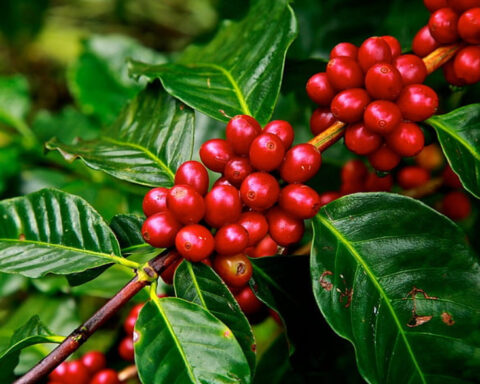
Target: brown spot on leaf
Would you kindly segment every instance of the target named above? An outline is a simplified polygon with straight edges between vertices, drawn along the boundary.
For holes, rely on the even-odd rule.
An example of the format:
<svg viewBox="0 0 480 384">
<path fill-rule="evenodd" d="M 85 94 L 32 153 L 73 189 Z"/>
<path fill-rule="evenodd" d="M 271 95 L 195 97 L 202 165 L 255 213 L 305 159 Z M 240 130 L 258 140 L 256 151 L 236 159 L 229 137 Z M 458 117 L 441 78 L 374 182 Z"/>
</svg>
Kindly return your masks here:
<svg viewBox="0 0 480 384">
<path fill-rule="evenodd" d="M 319 282 L 323 289 L 329 291 L 333 288 L 333 284 L 330 282 L 325 280 L 325 276 L 330 276 L 333 274 L 332 272 L 327 270 L 328 271 L 323 272 L 320 278 L 320 280 Z"/>
<path fill-rule="evenodd" d="M 226 331 L 225 329 L 224 336 L 224 337 L 229 338 L 233 335 L 232 334 L 231 331 L 227 329 Z"/>
<path fill-rule="evenodd" d="M 184 104 L 180 104 L 179 108 L 182 112 L 185 108 L 185 105 Z"/>
<path fill-rule="evenodd" d="M 26 237 L 23 233 L 19 235 L 19 240 L 22 241 L 26 240 Z"/>
<path fill-rule="evenodd" d="M 441 314 L 441 318 L 444 323 L 448 326 L 451 326 L 455 324 L 455 320 L 454 322 L 452 315 L 446 312 L 444 312 Z"/>
<path fill-rule="evenodd" d="M 417 297 L 416 297 L 419 293 L 423 295 L 424 299 L 429 300 L 437 300 L 439 297 L 430 296 L 423 290 L 414 286 L 412 289 L 403 300 L 411 299 L 413 304 L 412 311 L 412 316 L 407 325 L 409 327 L 416 327 L 426 323 L 432 319 L 432 315 L 419 316 L 416 311 Z"/>
<path fill-rule="evenodd" d="M 422 316 L 414 315 L 407 324 L 407 326 L 412 328 L 415 327 L 419 326 L 426 323 L 432 319 L 432 316 Z"/>
<path fill-rule="evenodd" d="M 256 352 L 257 348 L 256 344 L 252 344 L 251 346 L 251 350 L 254 352 Z"/>
</svg>

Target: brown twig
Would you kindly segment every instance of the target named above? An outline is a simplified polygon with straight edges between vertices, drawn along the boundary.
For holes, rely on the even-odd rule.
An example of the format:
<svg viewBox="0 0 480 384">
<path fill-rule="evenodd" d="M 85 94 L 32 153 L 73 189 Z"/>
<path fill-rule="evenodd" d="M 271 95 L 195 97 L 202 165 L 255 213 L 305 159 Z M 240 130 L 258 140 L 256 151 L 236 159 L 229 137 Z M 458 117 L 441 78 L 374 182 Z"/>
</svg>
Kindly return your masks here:
<svg viewBox="0 0 480 384">
<path fill-rule="evenodd" d="M 121 382 L 125 382 L 130 379 L 137 377 L 138 373 L 136 365 L 133 364 L 133 365 L 128 366 L 118 373 L 118 380 Z"/>
<path fill-rule="evenodd" d="M 440 177 L 436 178 L 433 178 L 422 185 L 418 187 L 402 191 L 401 194 L 407 196 L 418 199 L 434 194 L 443 184 L 443 179 Z"/>
<path fill-rule="evenodd" d="M 72 332 L 61 344 L 23 376 L 13 383 L 15 384 L 31 384 L 39 381 L 73 353 L 99 328 L 113 315 L 121 308 L 138 292 L 158 277 L 160 273 L 168 267 L 168 252 L 164 251 L 159 255 L 148 262 L 142 269 L 137 271 L 137 275 L 128 283 L 113 297 L 84 323 Z"/>
</svg>

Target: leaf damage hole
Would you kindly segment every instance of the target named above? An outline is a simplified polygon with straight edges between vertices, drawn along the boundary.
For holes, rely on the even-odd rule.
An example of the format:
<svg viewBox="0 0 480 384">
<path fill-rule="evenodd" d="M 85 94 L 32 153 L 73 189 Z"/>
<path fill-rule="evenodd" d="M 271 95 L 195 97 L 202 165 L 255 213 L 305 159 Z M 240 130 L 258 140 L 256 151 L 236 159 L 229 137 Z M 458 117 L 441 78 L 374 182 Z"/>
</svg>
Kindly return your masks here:
<svg viewBox="0 0 480 384">
<path fill-rule="evenodd" d="M 429 300 L 438 300 L 438 297 L 430 296 L 422 289 L 418 288 L 414 286 L 412 289 L 403 300 L 407 300 L 411 298 L 413 305 L 412 312 L 412 316 L 406 325 L 411 328 L 419 326 L 428 322 L 434 317 L 430 315 L 418 316 L 416 309 L 417 301 L 417 297 L 416 297 L 419 293 L 423 295 L 424 299 Z"/>
<path fill-rule="evenodd" d="M 441 318 L 444 323 L 448 326 L 451 326 L 455 324 L 455 320 L 454 322 L 452 315 L 446 312 L 444 312 L 441 314 Z"/>
<path fill-rule="evenodd" d="M 333 287 L 333 284 L 330 282 L 325 280 L 325 277 L 333 275 L 333 273 L 332 272 L 327 270 L 328 271 L 324 271 L 320 277 L 320 278 L 319 282 L 322 288 L 330 292 Z"/>
</svg>

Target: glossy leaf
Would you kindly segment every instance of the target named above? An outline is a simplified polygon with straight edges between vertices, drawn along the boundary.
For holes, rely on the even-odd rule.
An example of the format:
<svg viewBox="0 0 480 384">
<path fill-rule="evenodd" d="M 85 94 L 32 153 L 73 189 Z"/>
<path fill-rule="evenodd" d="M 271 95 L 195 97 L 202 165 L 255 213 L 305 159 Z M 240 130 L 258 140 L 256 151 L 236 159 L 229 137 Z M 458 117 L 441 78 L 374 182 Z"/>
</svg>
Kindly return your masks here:
<svg viewBox="0 0 480 384">
<path fill-rule="evenodd" d="M 147 252 L 156 249 L 145 242 L 141 233 L 141 228 L 145 219 L 145 218 L 135 215 L 119 214 L 114 216 L 110 224 L 111 228 L 115 234 L 119 242 L 122 249 L 122 253 L 129 253 L 141 250 Z"/>
<path fill-rule="evenodd" d="M 150 49 L 143 46 L 138 42 L 131 38 L 119 35 L 95 35 L 83 42 L 83 51 L 69 71 L 68 82 L 69 87 L 78 104 L 84 113 L 96 116 L 105 124 L 109 124 L 113 122 L 125 104 L 144 88 L 145 83 L 138 84 L 128 77 L 127 58 L 152 62 L 158 64 L 166 61 L 164 56 Z"/>
<path fill-rule="evenodd" d="M 154 83 L 138 95 L 123 111 L 115 123 L 101 133 L 101 137 L 97 140 L 85 142 L 81 141 L 75 145 L 65 145 L 54 139 L 47 144 L 47 148 L 51 150 L 58 150 L 66 160 L 73 161 L 78 158 L 91 168 L 103 171 L 115 177 L 135 183 L 152 186 L 172 186 L 174 178 L 174 174 L 178 166 L 191 157 L 193 144 L 194 116 L 193 111 L 169 95 L 160 87 L 158 83 Z"/>
<path fill-rule="evenodd" d="M 17 329 L 11 338 L 10 343 L 7 348 L 0 352 L 0 379 L 4 380 L 13 379 L 13 371 L 18 363 L 21 350 L 32 345 L 42 343 L 58 343 L 62 341 L 64 337 L 57 336 L 51 333 L 40 321 L 37 315 L 28 320 L 24 325 Z"/>
<path fill-rule="evenodd" d="M 146 303 L 142 309 L 135 325 L 135 358 L 141 380 L 143 384 L 192 383 L 250 383 L 250 370 L 246 359 L 240 347 L 231 330 L 201 306 L 176 298 L 164 298 Z"/>
<path fill-rule="evenodd" d="M 296 35 L 297 28 L 295 18 L 287 0 L 252 0 L 250 10 L 241 21 L 225 21 L 213 39 L 207 45 L 193 45 L 187 48 L 175 63 L 156 65 L 133 62 L 130 68 L 132 74 L 138 76 L 143 75 L 150 79 L 160 78 L 166 90 L 193 108 L 216 119 L 225 121 L 237 114 L 253 115 L 262 124 L 268 122 L 272 114 L 279 92 L 286 52 Z"/>
<path fill-rule="evenodd" d="M 480 199 L 480 104 L 473 104 L 455 110 L 447 114 L 434 116 L 426 121 L 436 130 L 439 141 L 451 167 L 459 177 L 464 187 L 472 194 L 476 197 Z"/>
<path fill-rule="evenodd" d="M 202 263 L 191 263 L 187 261 L 183 261 L 178 267 L 175 273 L 174 284 L 176 296 L 197 304 L 203 307 L 216 317 L 231 329 L 242 349 L 249 363 L 251 372 L 255 371 L 256 358 L 255 351 L 256 347 L 253 332 L 247 319 L 228 288 L 218 275 L 208 266 Z"/>
<path fill-rule="evenodd" d="M 63 274 L 68 274 L 111 263 L 121 262 L 119 245 L 113 233 L 96 211 L 82 199 L 54 189 L 45 189 L 26 196 L 7 200 L 0 202 L 0 271 L 12 273 L 17 273 L 30 277 L 39 277 L 48 273 Z"/>
<path fill-rule="evenodd" d="M 450 220 L 418 201 L 393 194 L 373 193 L 346 196 L 323 207 L 313 221 L 315 235 L 311 257 L 312 282 L 318 305 L 331 327 L 355 346 L 358 368 L 368 383 L 460 383 L 477 380 L 480 370 L 480 360 L 474 357 L 480 353 L 480 339 L 477 334 L 480 317 L 480 268 L 478 260 L 466 243 L 464 232 Z"/>
</svg>

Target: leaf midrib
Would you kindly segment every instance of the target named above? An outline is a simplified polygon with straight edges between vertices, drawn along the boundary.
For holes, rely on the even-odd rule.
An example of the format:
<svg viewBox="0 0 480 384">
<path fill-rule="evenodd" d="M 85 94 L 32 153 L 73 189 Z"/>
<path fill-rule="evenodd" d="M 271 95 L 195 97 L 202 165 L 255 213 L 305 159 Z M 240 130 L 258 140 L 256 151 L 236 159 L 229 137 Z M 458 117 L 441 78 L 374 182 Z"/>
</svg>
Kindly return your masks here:
<svg viewBox="0 0 480 384">
<path fill-rule="evenodd" d="M 356 250 L 342 234 L 325 218 L 320 213 L 316 216 L 322 223 L 347 249 L 354 258 L 362 267 L 378 291 L 381 297 L 385 303 L 398 329 L 398 331 L 405 345 L 409 355 L 422 382 L 422 383 L 426 384 L 427 382 L 412 349 L 405 332 L 402 327 L 399 319 L 391 303 L 390 299 L 376 278 L 374 274 L 358 252 Z"/>
<path fill-rule="evenodd" d="M 190 275 L 191 276 L 191 280 L 193 284 L 199 298 L 202 305 L 205 309 L 208 309 L 207 305 L 204 298 L 200 287 L 196 276 L 193 270 L 192 266 L 190 262 L 185 261 L 183 261 L 187 263 L 187 268 Z"/>
</svg>

